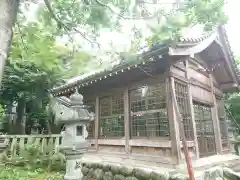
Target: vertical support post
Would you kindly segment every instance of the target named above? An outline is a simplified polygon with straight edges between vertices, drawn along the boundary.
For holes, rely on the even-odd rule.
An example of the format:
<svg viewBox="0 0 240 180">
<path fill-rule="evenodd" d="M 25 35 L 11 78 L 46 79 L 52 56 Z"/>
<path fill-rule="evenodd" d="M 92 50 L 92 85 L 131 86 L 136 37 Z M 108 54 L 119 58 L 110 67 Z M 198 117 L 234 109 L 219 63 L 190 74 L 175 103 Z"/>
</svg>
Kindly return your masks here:
<svg viewBox="0 0 240 180">
<path fill-rule="evenodd" d="M 127 87 L 124 91 L 124 124 L 125 140 L 125 151 L 128 155 L 130 152 L 129 140 L 130 138 L 130 116 L 129 112 L 130 114 L 129 98 L 129 92 Z"/>
<path fill-rule="evenodd" d="M 182 120 L 183 122 L 178 106 L 175 91 L 173 88 L 175 86 L 171 86 L 170 89 L 170 97 L 173 104 L 174 110 L 175 108 L 176 119 L 178 123 L 179 127 L 179 133 L 181 138 L 182 136 L 182 142 L 185 158 L 186 163 L 189 177 L 190 180 L 195 180 L 194 173 L 192 166 L 192 164 L 190 156 L 188 151 L 188 147 L 187 142 L 185 137 L 184 126 Z"/>
<path fill-rule="evenodd" d="M 98 143 L 99 131 L 100 115 L 100 111 L 99 113 L 100 109 L 100 101 L 99 96 L 96 97 L 96 101 L 95 104 L 96 102 L 95 109 L 95 129 L 94 127 L 95 133 L 94 132 L 95 142 L 95 147 L 98 152 Z"/>
<path fill-rule="evenodd" d="M 216 150 L 218 154 L 222 153 L 221 137 L 220 126 L 218 118 L 217 106 L 216 99 L 214 91 L 213 78 L 211 72 L 209 75 L 211 90 L 211 91 L 213 102 L 213 107 L 211 108 L 211 112 L 213 119 L 213 125 L 215 138 Z"/>
<path fill-rule="evenodd" d="M 189 71 L 189 67 L 188 60 L 186 60 L 185 63 L 186 71 L 185 76 L 188 81 L 187 85 L 188 91 L 188 97 L 190 110 L 192 123 L 193 131 L 194 141 L 195 145 L 196 159 L 199 159 L 199 150 L 197 136 L 196 128 L 196 124 L 194 115 L 194 111 L 192 97 L 192 91 L 190 82 Z"/>
<path fill-rule="evenodd" d="M 171 88 L 175 89 L 174 84 L 174 78 L 172 77 L 168 78 L 167 77 L 166 84 L 166 89 L 167 97 L 166 101 L 167 103 L 167 107 L 169 123 L 170 136 L 171 140 L 171 144 L 172 156 L 175 157 L 176 157 L 176 163 L 179 164 L 180 164 L 181 158 L 181 151 L 180 140 L 179 125 L 176 118 L 176 114 L 174 106 L 172 100 L 171 101 L 170 88 Z"/>
</svg>

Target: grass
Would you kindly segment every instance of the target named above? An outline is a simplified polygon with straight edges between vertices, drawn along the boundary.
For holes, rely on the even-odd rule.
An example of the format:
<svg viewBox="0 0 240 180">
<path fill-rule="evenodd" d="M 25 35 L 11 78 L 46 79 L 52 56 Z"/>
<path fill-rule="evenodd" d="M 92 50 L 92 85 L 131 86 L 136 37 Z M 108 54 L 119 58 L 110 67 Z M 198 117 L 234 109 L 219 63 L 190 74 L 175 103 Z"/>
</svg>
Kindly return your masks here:
<svg viewBox="0 0 240 180">
<path fill-rule="evenodd" d="M 40 169 L 38 169 L 34 171 L 27 170 L 19 168 L 13 167 L 2 167 L 4 168 L 0 168 L 0 179 L 7 180 L 62 180 L 62 177 L 64 175 L 56 172 L 44 172 L 44 170 Z"/>
</svg>

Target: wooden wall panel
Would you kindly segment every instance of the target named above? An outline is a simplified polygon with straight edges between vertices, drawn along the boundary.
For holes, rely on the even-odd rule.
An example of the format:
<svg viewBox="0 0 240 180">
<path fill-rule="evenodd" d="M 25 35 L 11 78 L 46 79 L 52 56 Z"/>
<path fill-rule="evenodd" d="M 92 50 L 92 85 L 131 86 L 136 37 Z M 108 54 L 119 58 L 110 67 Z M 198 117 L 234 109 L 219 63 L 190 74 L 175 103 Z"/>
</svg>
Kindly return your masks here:
<svg viewBox="0 0 240 180">
<path fill-rule="evenodd" d="M 132 146 L 131 151 L 132 154 L 140 154 L 145 155 L 143 154 L 147 155 L 160 156 L 165 156 L 170 157 L 172 156 L 171 152 L 171 148 L 154 147 L 150 147 L 138 146 Z"/>
<path fill-rule="evenodd" d="M 176 75 L 183 78 L 185 77 L 185 72 L 179 68 L 172 66 L 171 67 L 171 72 Z"/>
<path fill-rule="evenodd" d="M 210 86 L 210 82 L 209 77 L 208 77 L 201 73 L 191 68 L 188 69 L 189 73 L 188 71 L 189 75 L 189 78 L 192 78 L 206 85 Z"/>
<path fill-rule="evenodd" d="M 213 99 L 212 98 L 211 92 L 208 91 L 198 86 L 192 85 L 191 86 L 192 90 L 192 94 L 193 100 L 194 100 L 204 103 L 208 103 L 212 104 L 213 103 Z"/>
<path fill-rule="evenodd" d="M 118 145 L 99 145 L 98 148 L 98 152 L 111 153 L 125 153 L 125 146 L 123 145 L 124 146 Z"/>
</svg>

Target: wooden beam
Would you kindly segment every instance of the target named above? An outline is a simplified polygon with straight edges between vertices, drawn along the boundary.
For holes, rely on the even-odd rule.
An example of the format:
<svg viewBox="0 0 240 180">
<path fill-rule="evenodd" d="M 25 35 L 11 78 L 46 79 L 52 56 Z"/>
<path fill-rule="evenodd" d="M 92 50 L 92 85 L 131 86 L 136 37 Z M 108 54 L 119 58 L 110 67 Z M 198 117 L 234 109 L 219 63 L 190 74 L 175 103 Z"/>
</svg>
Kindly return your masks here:
<svg viewBox="0 0 240 180">
<path fill-rule="evenodd" d="M 192 93 L 191 85 L 188 81 L 187 85 L 188 87 L 188 97 L 190 110 L 192 123 L 193 132 L 195 145 L 196 157 L 196 159 L 199 159 L 199 150 L 197 137 L 196 124 L 195 119 L 193 106 L 193 102 Z M 190 80 L 189 73 L 189 67 L 188 60 L 185 61 L 186 71 L 186 79 Z"/>
<path fill-rule="evenodd" d="M 172 156 L 176 158 L 176 163 L 179 164 L 180 164 L 181 160 L 181 152 L 180 139 L 179 126 L 176 117 L 175 111 L 172 100 L 171 99 L 170 88 L 171 88 L 175 89 L 174 84 L 174 78 L 172 77 L 168 78 L 167 77 L 166 84 L 166 94 L 167 94 L 166 98 L 168 115 L 169 123 L 169 129 L 170 133 L 171 143 Z"/>
<path fill-rule="evenodd" d="M 130 134 L 130 109 L 129 102 L 130 104 L 129 99 L 129 91 L 127 87 L 124 91 L 124 123 L 125 139 L 125 152 L 128 154 L 130 154 L 130 148 L 129 144 Z"/>
<path fill-rule="evenodd" d="M 95 126 L 94 130 L 95 130 L 94 134 L 95 142 L 95 147 L 97 151 L 98 149 L 98 143 L 99 131 L 100 115 L 100 111 L 99 113 L 100 109 L 100 103 L 99 96 L 96 97 L 96 101 L 95 104 L 96 102 L 95 109 Z"/>
<path fill-rule="evenodd" d="M 218 117 L 217 106 L 216 99 L 214 91 L 213 80 L 212 74 L 210 74 L 210 78 L 211 92 L 213 100 L 213 107 L 211 108 L 211 112 L 213 120 L 213 125 L 215 138 L 216 150 L 218 154 L 222 153 L 222 148 L 221 137 L 220 126 Z"/>
</svg>

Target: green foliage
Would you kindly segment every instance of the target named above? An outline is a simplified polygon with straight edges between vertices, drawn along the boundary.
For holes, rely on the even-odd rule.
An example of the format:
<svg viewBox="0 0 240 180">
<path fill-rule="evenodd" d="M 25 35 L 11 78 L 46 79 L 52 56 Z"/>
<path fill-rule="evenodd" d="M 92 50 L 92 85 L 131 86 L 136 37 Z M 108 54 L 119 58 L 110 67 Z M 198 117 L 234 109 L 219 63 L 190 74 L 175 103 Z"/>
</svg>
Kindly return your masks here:
<svg viewBox="0 0 240 180">
<path fill-rule="evenodd" d="M 92 43 L 99 34 L 100 31 L 107 28 L 113 30 L 122 30 L 121 28 L 122 20 L 142 19 L 147 21 L 154 18 L 159 20 L 159 24 L 151 28 L 153 36 L 146 38 L 150 46 L 159 42 L 169 43 L 177 40 L 180 38 L 183 28 L 191 27 L 197 24 L 203 25 L 205 31 L 211 31 L 217 26 L 226 23 L 227 18 L 224 12 L 224 0 L 187 0 L 181 1 L 177 4 L 173 4 L 173 9 L 169 12 L 168 3 L 167 8 L 154 1 L 146 3 L 143 2 L 139 3 L 129 0 L 116 1 L 108 0 L 83 0 L 79 1 L 69 0 L 58 0 L 51 2 L 51 10 L 45 8 L 41 9 L 40 18 L 46 25 L 53 26 L 55 27 L 53 33 L 57 32 L 58 35 L 75 33 L 79 34 Z M 143 33 L 139 32 L 137 36 L 141 39 Z M 155 4 L 154 11 L 150 4 Z M 80 31 L 79 29 L 85 29 Z M 88 36 L 91 36 L 90 40 Z M 138 41 L 136 36 L 136 41 Z"/>
<path fill-rule="evenodd" d="M 23 169 L 20 168 L 4 167 L 0 169 L 0 179 L 11 180 L 31 180 L 29 179 L 36 180 L 61 180 L 63 175 L 59 173 L 51 173 L 42 171 L 42 169 L 37 169 L 33 171 L 27 171 Z"/>
<path fill-rule="evenodd" d="M 31 144 L 30 144 L 21 150 L 21 156 L 8 157 L 4 152 L 3 154 L 2 152 L 0 161 L 6 165 L 10 165 L 16 167 L 20 167 L 23 169 L 29 170 L 33 171 L 37 169 L 43 169 L 47 171 L 51 171 L 60 172 L 65 170 L 65 165 L 66 161 L 64 155 L 60 153 L 56 153 L 47 155 L 41 151 L 41 147 L 37 145 Z"/>
<path fill-rule="evenodd" d="M 230 117 L 230 119 L 235 122 L 232 123 L 237 127 L 238 126 L 235 123 L 239 124 L 238 125 L 239 127 L 240 125 L 240 95 L 238 92 L 237 94 L 233 94 L 228 98 L 227 102 L 227 106 L 230 112 L 233 117 L 234 118 Z M 238 129 L 238 133 L 240 133 L 240 129 Z M 236 119 L 236 122 L 235 121 Z"/>
<path fill-rule="evenodd" d="M 151 28 L 154 35 L 147 39 L 150 46 L 159 42 L 166 43 L 170 43 L 175 42 L 179 40 L 182 34 L 182 30 L 185 28 L 190 28 L 196 25 L 202 25 L 205 32 L 206 31 L 211 31 L 218 26 L 227 23 L 227 17 L 224 12 L 224 1 L 220 0 L 185 0 L 179 7 L 169 13 L 161 13 L 165 14 L 162 22 L 156 27 Z"/>
<path fill-rule="evenodd" d="M 57 53 L 53 50 L 54 42 L 54 37 L 49 34 L 41 29 L 37 23 L 33 23 L 26 26 L 21 26 L 21 35 L 19 30 L 16 29 L 12 44 L 12 49 L 9 60 L 5 69 L 5 73 L 3 78 L 2 97 L 4 99 L 12 101 L 17 101 L 21 98 L 25 98 L 27 102 L 34 99 L 39 95 L 44 96 L 47 94 L 47 90 L 52 87 L 58 81 L 61 76 L 62 70 L 61 64 L 62 64 L 61 60 L 57 57 Z"/>
<path fill-rule="evenodd" d="M 3 121 L 5 118 L 6 117 L 5 110 L 3 107 L 4 106 L 0 104 L 0 121 Z"/>
</svg>

